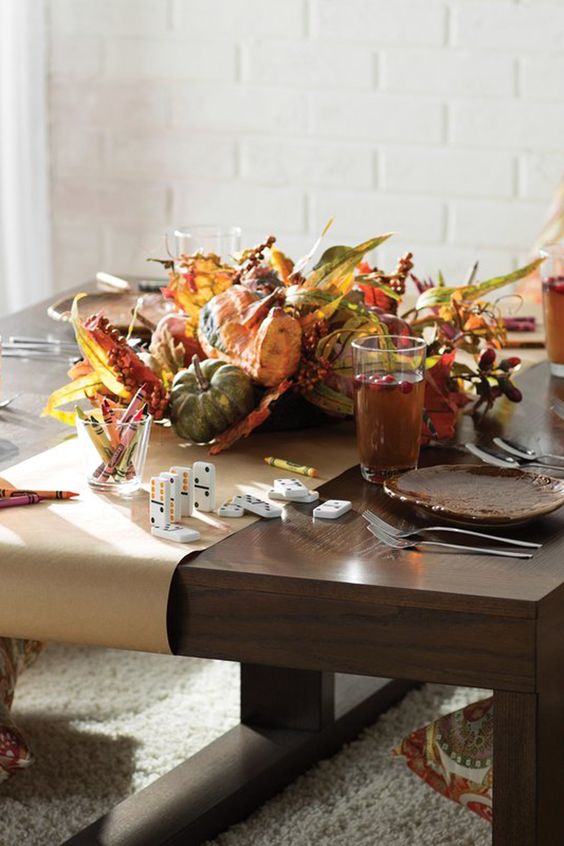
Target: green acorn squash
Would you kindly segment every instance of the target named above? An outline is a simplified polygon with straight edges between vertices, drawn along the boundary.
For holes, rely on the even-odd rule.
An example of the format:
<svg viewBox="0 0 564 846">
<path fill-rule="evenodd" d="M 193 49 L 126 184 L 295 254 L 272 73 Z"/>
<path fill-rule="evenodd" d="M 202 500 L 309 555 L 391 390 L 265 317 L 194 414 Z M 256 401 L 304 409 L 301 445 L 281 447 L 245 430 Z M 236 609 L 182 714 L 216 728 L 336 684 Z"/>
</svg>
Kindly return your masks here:
<svg viewBox="0 0 564 846">
<path fill-rule="evenodd" d="M 170 401 L 171 420 L 177 435 L 183 439 L 198 443 L 208 443 L 233 424 L 238 422 L 251 412 L 256 403 L 252 382 L 248 375 L 239 367 L 214 359 L 208 359 L 201 362 L 195 354 L 191 366 L 180 371 L 175 375 L 172 385 Z"/>
</svg>

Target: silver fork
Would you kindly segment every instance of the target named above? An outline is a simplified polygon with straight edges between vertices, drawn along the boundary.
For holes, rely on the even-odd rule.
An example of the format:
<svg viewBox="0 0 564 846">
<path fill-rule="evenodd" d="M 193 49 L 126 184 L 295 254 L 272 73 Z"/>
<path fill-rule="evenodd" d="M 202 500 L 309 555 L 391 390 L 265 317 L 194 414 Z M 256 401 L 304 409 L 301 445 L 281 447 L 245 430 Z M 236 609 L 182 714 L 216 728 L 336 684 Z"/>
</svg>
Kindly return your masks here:
<svg viewBox="0 0 564 846">
<path fill-rule="evenodd" d="M 536 549 L 541 548 L 542 544 L 538 543 L 518 540 L 514 540 L 499 536 L 467 529 L 459 528 L 452 526 L 425 526 L 415 530 L 403 531 L 399 529 L 368 509 L 363 512 L 363 517 L 376 528 L 380 528 L 384 532 L 392 537 L 401 539 L 416 538 L 421 534 L 428 531 L 437 532 L 448 532 L 479 537 L 513 546 L 519 546 Z"/>
<path fill-rule="evenodd" d="M 558 398 L 555 398 L 554 403 L 552 407 L 553 411 L 562 419 L 564 419 L 564 401 Z"/>
<path fill-rule="evenodd" d="M 395 538 L 379 529 L 369 522 L 367 528 L 376 538 L 389 547 L 400 550 L 411 549 L 416 550 L 430 548 L 446 548 L 456 550 L 460 552 L 471 552 L 486 555 L 524 559 L 530 559 L 533 553 L 486 548 L 453 544 L 437 541 L 425 541 L 411 540 L 400 538 Z"/>
</svg>

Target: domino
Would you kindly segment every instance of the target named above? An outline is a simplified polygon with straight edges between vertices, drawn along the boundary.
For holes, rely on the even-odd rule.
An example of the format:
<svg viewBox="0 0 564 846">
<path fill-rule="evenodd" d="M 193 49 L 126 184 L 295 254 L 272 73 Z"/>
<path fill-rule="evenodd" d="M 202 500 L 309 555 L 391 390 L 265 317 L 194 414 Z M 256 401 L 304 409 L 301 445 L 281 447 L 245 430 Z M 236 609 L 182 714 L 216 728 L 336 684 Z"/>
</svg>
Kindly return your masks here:
<svg viewBox="0 0 564 846">
<path fill-rule="evenodd" d="M 190 486 L 192 497 L 192 506 L 202 512 L 211 512 L 215 510 L 215 492 L 216 474 L 215 465 L 209 462 L 203 462 L 199 461 L 193 463 L 192 472 L 190 478 Z"/>
<path fill-rule="evenodd" d="M 165 472 L 160 473 L 160 478 L 167 480 L 170 484 L 171 500 L 172 507 L 169 509 L 170 521 L 171 523 L 175 523 L 182 517 L 181 508 L 181 490 L 182 482 L 180 476 L 173 472 Z"/>
<path fill-rule="evenodd" d="M 240 506 L 245 510 L 268 519 L 278 517 L 282 515 L 283 509 L 279 506 L 275 504 L 266 502 L 250 495 L 236 495 L 233 500 L 235 504 Z"/>
<path fill-rule="evenodd" d="M 343 500 L 328 500 L 315 508 L 312 513 L 314 518 L 331 519 L 337 519 L 352 509 L 352 505 L 351 501 Z"/>
<path fill-rule="evenodd" d="M 170 523 L 169 516 L 171 505 L 171 492 L 170 483 L 167 479 L 157 476 L 150 479 L 150 518 L 151 528 L 156 528 L 163 529 Z"/>
<path fill-rule="evenodd" d="M 291 492 L 287 493 L 282 493 L 272 488 L 268 493 L 268 498 L 281 501 L 293 501 L 299 504 L 308 504 L 319 500 L 319 493 L 316 491 L 307 491 L 305 496 L 299 495 L 301 496 L 293 495 Z"/>
<path fill-rule="evenodd" d="M 307 496 L 308 490 L 306 486 L 299 480 L 295 478 L 274 479 L 274 489 L 286 495 L 291 493 L 297 498 L 301 496 Z"/>
<path fill-rule="evenodd" d="M 220 506 L 217 512 L 219 517 L 230 518 L 240 518 L 244 516 L 244 510 L 241 506 L 236 504 L 232 502 L 226 502 Z"/>
<path fill-rule="evenodd" d="M 175 474 L 181 479 L 180 490 L 180 510 L 178 516 L 181 517 L 190 517 L 193 511 L 191 489 L 190 481 L 191 473 L 191 468 L 180 466 L 174 466 L 170 468 L 170 472 Z"/>
<path fill-rule="evenodd" d="M 200 537 L 200 533 L 196 530 L 175 524 L 164 527 L 151 527 L 151 533 L 155 536 L 167 540 L 179 543 L 187 543 L 198 540 Z"/>
</svg>

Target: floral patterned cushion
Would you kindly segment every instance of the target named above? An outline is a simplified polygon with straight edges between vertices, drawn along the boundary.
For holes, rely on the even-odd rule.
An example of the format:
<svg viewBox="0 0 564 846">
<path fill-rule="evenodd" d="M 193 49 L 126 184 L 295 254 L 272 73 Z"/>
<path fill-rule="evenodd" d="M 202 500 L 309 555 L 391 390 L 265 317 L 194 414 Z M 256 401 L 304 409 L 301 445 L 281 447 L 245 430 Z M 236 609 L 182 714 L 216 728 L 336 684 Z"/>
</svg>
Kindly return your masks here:
<svg viewBox="0 0 564 846">
<path fill-rule="evenodd" d="M 393 755 L 405 758 L 407 766 L 430 786 L 444 796 L 464 806 L 491 823 L 493 817 L 492 798 L 493 776 L 493 696 L 472 704 L 462 709 L 442 717 L 430 724 L 413 732 L 401 741 L 393 751 Z"/>
<path fill-rule="evenodd" d="M 4 780 L 17 769 L 28 766 L 32 761 L 32 755 L 23 737 L 14 724 L 10 716 L 10 709 L 13 699 L 16 681 L 19 673 L 33 662 L 43 647 L 41 642 L 9 638 L 0 638 L 0 782 Z"/>
</svg>

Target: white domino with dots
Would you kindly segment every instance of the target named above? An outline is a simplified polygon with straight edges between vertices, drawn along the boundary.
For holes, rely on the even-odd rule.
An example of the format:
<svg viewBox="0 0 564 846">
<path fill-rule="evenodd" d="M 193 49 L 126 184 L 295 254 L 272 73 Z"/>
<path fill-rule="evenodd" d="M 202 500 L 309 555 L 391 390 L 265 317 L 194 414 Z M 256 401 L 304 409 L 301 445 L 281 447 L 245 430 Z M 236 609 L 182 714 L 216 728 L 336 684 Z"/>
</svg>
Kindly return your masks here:
<svg viewBox="0 0 564 846">
<path fill-rule="evenodd" d="M 150 478 L 150 518 L 151 528 L 165 528 L 169 523 L 169 515 L 171 495 L 170 484 L 166 479 L 160 476 Z"/>
<path fill-rule="evenodd" d="M 155 536 L 167 540 L 179 543 L 189 543 L 198 540 L 200 537 L 200 533 L 196 530 L 183 526 L 174 524 L 164 527 L 151 527 L 151 533 Z"/>
<path fill-rule="evenodd" d="M 308 493 L 308 489 L 300 480 L 293 478 L 282 478 L 280 479 L 275 479 L 273 484 L 274 490 L 275 490 L 283 494 L 288 498 L 294 498 L 306 497 Z"/>
<path fill-rule="evenodd" d="M 170 485 L 171 508 L 169 506 L 169 523 L 175 523 L 182 517 L 181 504 L 181 480 L 179 476 L 173 472 L 165 471 L 160 474 L 160 478 L 168 481 Z"/>
<path fill-rule="evenodd" d="M 244 510 L 268 519 L 272 518 L 279 517 L 283 514 L 283 509 L 279 506 L 275 504 L 266 502 L 258 498 L 251 495 L 236 495 L 233 500 L 235 504 L 241 506 Z"/>
<path fill-rule="evenodd" d="M 244 515 L 244 511 L 243 507 L 233 502 L 226 502 L 219 507 L 217 512 L 219 517 L 230 518 L 242 518 Z"/>
<path fill-rule="evenodd" d="M 215 500 L 216 488 L 216 474 L 215 465 L 209 462 L 198 461 L 193 463 L 190 481 L 190 488 L 192 496 L 192 507 L 201 512 L 211 512 L 215 510 L 216 506 Z"/>
<path fill-rule="evenodd" d="M 310 491 L 306 489 L 306 494 L 304 495 L 294 496 L 291 492 L 287 493 L 283 493 L 275 489 L 271 489 L 268 493 L 268 497 L 275 500 L 288 502 L 292 501 L 298 504 L 309 504 L 319 500 L 319 493 L 316 491 Z"/>
<path fill-rule="evenodd" d="M 351 501 L 343 500 L 327 500 L 327 501 L 318 506 L 313 510 L 312 514 L 314 518 L 331 519 L 337 519 L 352 509 L 352 505 Z"/>
<path fill-rule="evenodd" d="M 172 466 L 169 472 L 178 476 L 180 480 L 180 510 L 178 514 L 179 517 L 188 517 L 192 516 L 192 499 L 190 481 L 192 471 L 190 467 L 178 466 Z"/>
</svg>

